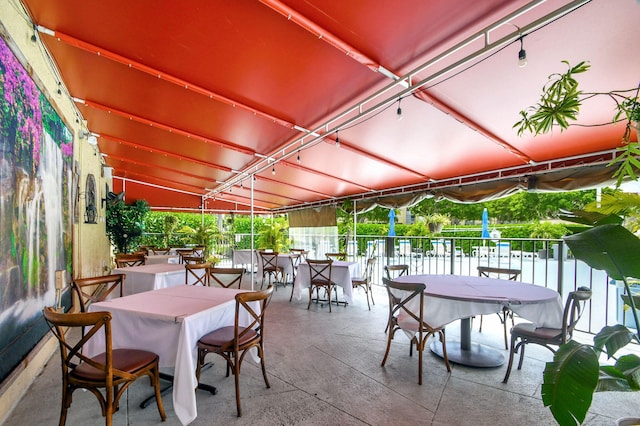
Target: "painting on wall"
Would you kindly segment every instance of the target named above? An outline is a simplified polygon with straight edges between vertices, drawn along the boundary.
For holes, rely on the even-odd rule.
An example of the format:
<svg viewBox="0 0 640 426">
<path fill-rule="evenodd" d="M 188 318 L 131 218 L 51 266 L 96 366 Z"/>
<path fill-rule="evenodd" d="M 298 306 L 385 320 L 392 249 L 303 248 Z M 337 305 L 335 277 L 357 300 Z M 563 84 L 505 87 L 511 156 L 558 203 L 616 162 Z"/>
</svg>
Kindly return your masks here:
<svg viewBox="0 0 640 426">
<path fill-rule="evenodd" d="M 73 176 L 73 136 L 43 93 L 12 51 L 7 41 L 0 39 L 0 341 L 0 382 L 4 380 L 48 331 L 41 314 L 43 307 L 56 304 L 55 270 L 65 270 L 71 273 Z"/>
</svg>

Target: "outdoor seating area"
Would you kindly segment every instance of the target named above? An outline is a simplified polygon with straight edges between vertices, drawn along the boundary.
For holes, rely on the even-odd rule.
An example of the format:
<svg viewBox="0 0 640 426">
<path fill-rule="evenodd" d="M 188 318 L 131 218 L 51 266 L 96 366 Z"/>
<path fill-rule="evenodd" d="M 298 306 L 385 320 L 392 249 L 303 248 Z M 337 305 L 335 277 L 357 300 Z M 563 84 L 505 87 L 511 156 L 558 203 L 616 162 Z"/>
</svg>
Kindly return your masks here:
<svg viewBox="0 0 640 426">
<path fill-rule="evenodd" d="M 502 383 L 507 364 L 494 368 L 474 368 L 452 363 L 449 374 L 442 360 L 426 348 L 423 358 L 423 386 L 417 383 L 417 353 L 409 356 L 409 339 L 402 333 L 396 333 L 385 367 L 380 367 L 388 339 L 384 331 L 389 312 L 386 291 L 378 282 L 372 286 L 376 303 L 369 310 L 364 297 L 356 297 L 346 308 L 334 309 L 330 315 L 327 309 L 314 304 L 307 311 L 307 299 L 290 301 L 287 292 L 274 292 L 265 320 L 265 360 L 270 388 L 266 388 L 259 364 L 249 358 L 244 361 L 239 380 L 242 402 L 242 417 L 237 417 L 236 391 L 233 375 L 227 377 L 226 362 L 220 357 L 210 357 L 214 367 L 202 370 L 201 381 L 217 387 L 217 395 L 201 390 L 195 392 L 198 414 L 193 426 L 227 423 L 242 425 L 321 424 L 391 424 L 494 425 L 496 420 L 513 425 L 529 425 L 532 418 L 539 425 L 554 425 L 555 421 L 539 399 L 544 362 L 551 360 L 551 352 L 537 345 L 528 346 L 522 370 L 512 372 L 508 384 Z M 52 424 L 59 416 L 61 393 L 59 353 L 56 348 L 44 369 L 16 407 L 6 424 Z M 142 379 L 130 385 L 120 400 L 119 410 L 113 414 L 114 425 L 137 424 L 161 424 L 154 401 L 142 410 L 140 403 L 154 393 L 148 382 Z M 631 415 L 637 395 L 633 393 L 596 393 L 585 425 L 610 425 L 621 415 Z M 104 425 L 104 420 L 94 396 L 88 392 L 76 391 L 67 415 L 67 425 Z M 496 315 L 486 316 L 483 333 L 473 332 L 473 339 L 509 356 L 503 347 L 503 329 Z M 168 425 L 179 425 L 170 392 L 162 397 Z M 460 339 L 458 320 L 446 326 L 447 342 Z M 245 274 L 242 287 L 250 288 L 250 274 Z M 576 338 L 588 341 L 591 337 L 577 332 Z M 79 332 L 71 336 L 79 339 Z"/>
</svg>

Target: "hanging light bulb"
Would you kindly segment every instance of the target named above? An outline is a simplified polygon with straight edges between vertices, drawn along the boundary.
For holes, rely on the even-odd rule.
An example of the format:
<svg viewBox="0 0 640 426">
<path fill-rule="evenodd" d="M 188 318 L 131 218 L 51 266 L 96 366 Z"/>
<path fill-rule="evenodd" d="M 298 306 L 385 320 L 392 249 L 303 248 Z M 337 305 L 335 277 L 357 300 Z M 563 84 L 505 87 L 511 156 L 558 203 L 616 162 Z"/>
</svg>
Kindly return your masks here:
<svg viewBox="0 0 640 426">
<path fill-rule="evenodd" d="M 335 143 L 337 148 L 340 148 L 340 141 L 338 133 L 338 131 L 336 131 L 336 139 Z"/>
<path fill-rule="evenodd" d="M 298 149 L 297 158 L 297 163 L 300 164 L 301 162 L 300 152 Z"/>
<path fill-rule="evenodd" d="M 519 41 L 520 39 L 521 48 L 518 55 L 518 66 L 522 68 L 526 66 L 527 65 L 527 61 L 526 52 L 523 47 L 523 37 L 520 37 Z"/>
<path fill-rule="evenodd" d="M 401 98 L 399 98 L 398 101 L 397 115 L 397 119 L 398 121 L 402 120 L 402 115 L 401 102 Z"/>
<path fill-rule="evenodd" d="M 276 174 L 275 167 L 274 165 L 272 168 L 272 175 L 275 175 Z"/>
</svg>

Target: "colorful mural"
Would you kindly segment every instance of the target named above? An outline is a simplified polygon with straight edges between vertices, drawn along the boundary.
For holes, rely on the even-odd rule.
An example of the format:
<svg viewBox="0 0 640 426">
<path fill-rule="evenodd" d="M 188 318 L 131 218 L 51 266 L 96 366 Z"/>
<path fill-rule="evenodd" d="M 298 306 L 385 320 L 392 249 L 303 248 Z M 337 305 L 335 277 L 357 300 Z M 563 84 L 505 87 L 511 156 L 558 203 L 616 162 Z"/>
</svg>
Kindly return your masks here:
<svg viewBox="0 0 640 426">
<path fill-rule="evenodd" d="M 55 271 L 63 269 L 71 271 L 72 229 L 72 173 L 73 137 L 56 112 L 4 40 L 0 39 L 0 340 L 0 381 L 4 380 L 47 331 L 41 312 L 43 306 L 55 304 Z"/>
</svg>

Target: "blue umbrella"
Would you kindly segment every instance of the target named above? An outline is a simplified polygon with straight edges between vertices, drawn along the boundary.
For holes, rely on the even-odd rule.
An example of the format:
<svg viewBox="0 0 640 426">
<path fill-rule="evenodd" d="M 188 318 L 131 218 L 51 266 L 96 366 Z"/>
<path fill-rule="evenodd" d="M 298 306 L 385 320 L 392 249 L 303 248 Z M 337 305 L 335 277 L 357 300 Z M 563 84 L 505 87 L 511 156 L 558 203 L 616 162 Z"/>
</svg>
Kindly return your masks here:
<svg viewBox="0 0 640 426">
<path fill-rule="evenodd" d="M 484 208 L 482 215 L 482 238 L 490 238 L 488 212 L 486 208 Z"/>
<path fill-rule="evenodd" d="M 395 224 L 394 220 L 395 218 L 395 214 L 394 209 L 390 209 L 390 211 L 388 215 L 389 219 L 389 231 L 388 236 L 396 236 L 395 231 Z"/>
</svg>

